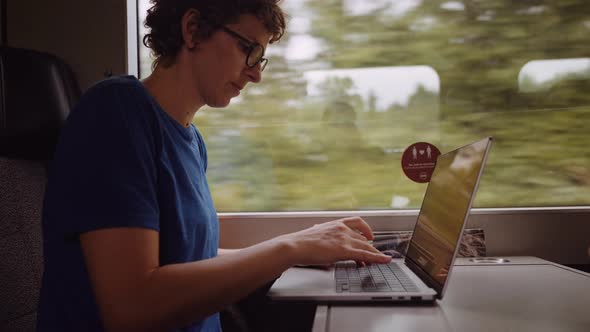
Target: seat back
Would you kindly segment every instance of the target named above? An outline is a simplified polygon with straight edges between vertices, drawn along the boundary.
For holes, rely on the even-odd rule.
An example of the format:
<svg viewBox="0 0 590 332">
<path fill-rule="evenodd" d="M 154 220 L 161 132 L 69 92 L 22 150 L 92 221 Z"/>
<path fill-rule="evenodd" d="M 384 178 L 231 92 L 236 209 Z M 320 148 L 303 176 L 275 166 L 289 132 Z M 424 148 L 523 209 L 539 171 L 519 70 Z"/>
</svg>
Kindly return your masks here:
<svg viewBox="0 0 590 332">
<path fill-rule="evenodd" d="M 41 214 L 43 199 L 47 177 L 47 165 L 53 154 L 60 129 L 74 104 L 80 96 L 80 89 L 72 71 L 62 60 L 49 54 L 28 50 L 3 47 L 0 50 L 0 331 L 34 331 L 43 268 Z"/>
</svg>

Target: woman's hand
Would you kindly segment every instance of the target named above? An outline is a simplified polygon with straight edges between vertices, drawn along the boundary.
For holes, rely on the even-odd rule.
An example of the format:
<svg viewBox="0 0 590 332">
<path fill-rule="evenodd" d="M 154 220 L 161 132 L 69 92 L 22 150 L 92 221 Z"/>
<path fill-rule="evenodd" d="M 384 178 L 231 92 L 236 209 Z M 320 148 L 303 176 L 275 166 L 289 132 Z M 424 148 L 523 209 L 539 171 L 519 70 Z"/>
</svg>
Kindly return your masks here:
<svg viewBox="0 0 590 332">
<path fill-rule="evenodd" d="M 308 265 L 322 265 L 331 264 L 343 260 L 354 260 L 358 262 L 369 263 L 387 263 L 391 261 L 391 257 L 381 253 L 368 242 L 373 239 L 373 234 L 370 227 L 364 220 L 359 217 L 351 217 L 315 225 L 310 228 L 294 233 L 281 236 L 275 239 L 286 243 L 290 249 L 289 251 L 293 260 L 293 265 L 297 264 Z"/>
</svg>

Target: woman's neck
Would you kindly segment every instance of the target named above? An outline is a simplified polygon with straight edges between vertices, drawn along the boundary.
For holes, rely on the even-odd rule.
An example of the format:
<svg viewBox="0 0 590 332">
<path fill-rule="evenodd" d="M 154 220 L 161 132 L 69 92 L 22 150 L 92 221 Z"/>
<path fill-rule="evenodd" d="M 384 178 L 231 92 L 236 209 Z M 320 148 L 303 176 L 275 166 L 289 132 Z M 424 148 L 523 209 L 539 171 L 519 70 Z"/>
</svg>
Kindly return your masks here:
<svg viewBox="0 0 590 332">
<path fill-rule="evenodd" d="M 159 64 L 152 73 L 146 78 L 141 81 L 146 88 L 166 113 L 182 125 L 188 127 L 192 121 L 196 112 L 204 103 L 200 102 L 199 98 L 195 98 L 195 93 L 196 89 L 192 87 L 191 82 L 176 65 L 165 68 Z"/>
</svg>

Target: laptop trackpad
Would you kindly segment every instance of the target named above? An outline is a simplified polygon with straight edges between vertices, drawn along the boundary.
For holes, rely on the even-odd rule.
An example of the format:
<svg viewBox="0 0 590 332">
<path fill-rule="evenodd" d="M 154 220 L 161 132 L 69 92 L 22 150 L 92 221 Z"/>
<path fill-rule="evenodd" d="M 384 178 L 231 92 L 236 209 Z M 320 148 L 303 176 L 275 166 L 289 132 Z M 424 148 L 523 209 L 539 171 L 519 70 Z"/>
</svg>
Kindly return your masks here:
<svg viewBox="0 0 590 332">
<path fill-rule="evenodd" d="M 275 283 L 269 292 L 271 298 L 278 298 L 285 299 L 285 297 L 292 297 L 294 301 L 299 298 L 304 298 L 309 299 L 310 296 L 315 296 L 325 294 L 333 294 L 335 289 L 334 278 L 334 269 L 302 268 L 295 267 L 287 270 L 282 275 Z"/>
</svg>

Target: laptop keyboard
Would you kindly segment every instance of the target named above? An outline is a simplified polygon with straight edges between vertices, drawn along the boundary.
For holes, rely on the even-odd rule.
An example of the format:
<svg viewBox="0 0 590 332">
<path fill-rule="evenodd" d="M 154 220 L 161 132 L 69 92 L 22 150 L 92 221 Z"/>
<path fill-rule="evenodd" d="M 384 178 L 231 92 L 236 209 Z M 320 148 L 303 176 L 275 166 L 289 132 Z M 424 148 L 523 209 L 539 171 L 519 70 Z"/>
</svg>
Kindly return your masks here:
<svg viewBox="0 0 590 332">
<path fill-rule="evenodd" d="M 356 262 L 349 261 L 344 262 L 338 262 L 335 266 L 336 291 L 339 293 L 344 292 L 414 292 L 419 290 L 397 263 L 392 262 L 388 264 L 377 264 L 366 266 L 357 266 Z"/>
</svg>

